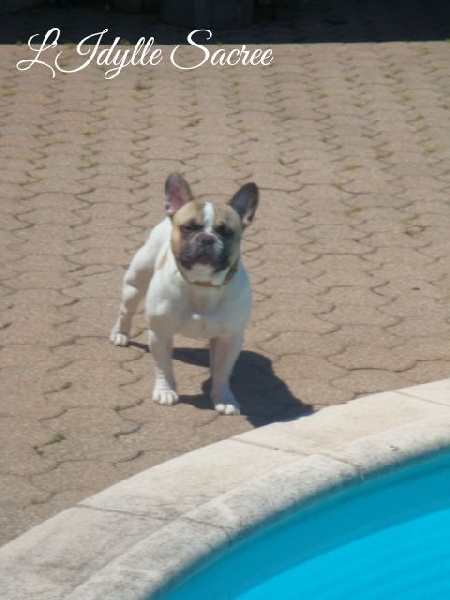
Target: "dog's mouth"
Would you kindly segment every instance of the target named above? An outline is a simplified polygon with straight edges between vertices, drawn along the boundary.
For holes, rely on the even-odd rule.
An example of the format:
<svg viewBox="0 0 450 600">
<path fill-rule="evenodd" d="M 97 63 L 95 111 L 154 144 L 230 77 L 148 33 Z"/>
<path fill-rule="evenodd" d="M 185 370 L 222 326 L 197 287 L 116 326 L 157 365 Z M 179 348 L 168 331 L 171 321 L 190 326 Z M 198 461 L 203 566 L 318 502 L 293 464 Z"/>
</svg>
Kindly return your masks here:
<svg viewBox="0 0 450 600">
<path fill-rule="evenodd" d="M 228 260 L 219 260 L 211 256 L 207 253 L 203 252 L 191 257 L 187 258 L 182 255 L 180 257 L 180 263 L 186 270 L 191 270 L 197 265 L 205 266 L 210 267 L 213 272 L 219 272 L 229 267 Z"/>
<path fill-rule="evenodd" d="M 213 267 L 214 267 L 214 261 L 215 263 L 214 257 L 209 254 L 208 252 L 202 251 L 201 251 L 194 256 L 193 260 L 193 264 L 197 264 L 206 265 Z"/>
<path fill-rule="evenodd" d="M 229 266 L 228 254 L 225 249 L 224 246 L 218 243 L 196 243 L 194 242 L 185 246 L 180 254 L 179 259 L 180 263 L 185 269 L 190 270 L 196 266 L 194 265 L 209 266 L 213 272 L 218 272 L 224 270 Z"/>
</svg>

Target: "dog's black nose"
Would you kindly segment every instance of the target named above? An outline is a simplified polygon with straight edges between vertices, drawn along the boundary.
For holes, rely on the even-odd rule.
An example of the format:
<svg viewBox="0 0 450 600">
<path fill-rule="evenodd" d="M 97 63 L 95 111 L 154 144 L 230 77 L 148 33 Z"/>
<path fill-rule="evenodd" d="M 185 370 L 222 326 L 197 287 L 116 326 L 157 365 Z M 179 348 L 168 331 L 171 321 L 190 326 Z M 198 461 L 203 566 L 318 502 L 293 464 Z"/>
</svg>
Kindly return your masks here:
<svg viewBox="0 0 450 600">
<path fill-rule="evenodd" d="M 202 233 L 197 236 L 197 242 L 203 247 L 207 247 L 212 246 L 215 242 L 215 238 L 212 236 L 206 233 Z"/>
</svg>

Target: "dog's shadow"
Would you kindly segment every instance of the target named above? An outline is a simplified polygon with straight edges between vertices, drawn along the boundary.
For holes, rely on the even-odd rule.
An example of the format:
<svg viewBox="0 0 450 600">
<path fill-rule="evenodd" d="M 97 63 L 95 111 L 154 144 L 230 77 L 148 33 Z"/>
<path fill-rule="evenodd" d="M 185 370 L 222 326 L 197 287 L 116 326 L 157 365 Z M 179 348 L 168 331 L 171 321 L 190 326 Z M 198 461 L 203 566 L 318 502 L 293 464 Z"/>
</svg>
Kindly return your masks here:
<svg viewBox="0 0 450 600">
<path fill-rule="evenodd" d="M 292 420 L 312 413 L 314 408 L 305 404 L 291 393 L 287 385 L 274 374 L 271 361 L 263 355 L 250 351 L 243 350 L 235 366 L 231 380 L 231 385 L 241 405 L 241 413 L 256 427 L 279 421 Z M 209 368 L 209 352 L 207 348 L 202 349 L 181 347 L 173 349 L 173 360 Z M 189 395 L 181 395 L 180 402 L 192 405 L 201 410 L 211 410 L 212 406 L 209 396 L 211 383 L 209 378 L 202 385 L 203 394 Z M 144 344 L 130 341 L 130 345 L 144 349 L 148 352 L 148 347 Z"/>
</svg>

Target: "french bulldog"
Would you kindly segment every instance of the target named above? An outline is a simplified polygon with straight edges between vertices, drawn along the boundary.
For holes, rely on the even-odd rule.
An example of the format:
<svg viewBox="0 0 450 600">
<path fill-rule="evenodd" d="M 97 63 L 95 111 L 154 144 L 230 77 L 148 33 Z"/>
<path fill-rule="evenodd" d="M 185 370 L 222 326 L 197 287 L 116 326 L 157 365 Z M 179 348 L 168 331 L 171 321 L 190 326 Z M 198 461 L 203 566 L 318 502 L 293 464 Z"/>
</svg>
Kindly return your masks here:
<svg viewBox="0 0 450 600">
<path fill-rule="evenodd" d="M 186 180 L 178 173 L 172 173 L 165 182 L 165 219 L 153 228 L 147 241 L 136 253 L 124 277 L 119 317 L 110 335 L 111 343 L 125 347 L 129 342 L 131 322 L 140 300 L 146 295 L 145 312 L 148 325 L 148 342 L 154 364 L 155 378 L 152 400 L 162 405 L 175 405 L 179 399 L 172 366 L 173 337 L 177 332 L 189 337 L 210 339 L 211 397 L 216 411 L 226 415 L 240 414 L 240 406 L 230 388 L 231 372 L 242 348 L 245 328 L 250 315 L 252 298 L 249 279 L 240 259 L 240 244 L 243 230 L 253 222 L 259 199 L 259 191 L 254 183 L 245 184 L 225 205 L 196 200 Z"/>
</svg>

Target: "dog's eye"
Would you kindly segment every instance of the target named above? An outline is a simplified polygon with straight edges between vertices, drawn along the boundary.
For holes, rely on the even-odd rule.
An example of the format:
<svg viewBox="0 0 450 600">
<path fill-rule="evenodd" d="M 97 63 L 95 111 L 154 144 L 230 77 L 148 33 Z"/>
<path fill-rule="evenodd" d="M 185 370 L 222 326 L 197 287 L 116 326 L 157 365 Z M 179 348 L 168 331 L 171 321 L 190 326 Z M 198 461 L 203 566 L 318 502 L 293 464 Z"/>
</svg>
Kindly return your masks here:
<svg viewBox="0 0 450 600">
<path fill-rule="evenodd" d="M 189 223 L 181 226 L 180 228 L 182 232 L 188 234 L 200 231 L 202 228 L 202 226 L 194 222 L 193 223 Z"/>
<path fill-rule="evenodd" d="M 224 238 L 228 238 L 232 237 L 234 232 L 231 228 L 224 224 L 220 224 L 216 229 L 217 234 Z"/>
</svg>

